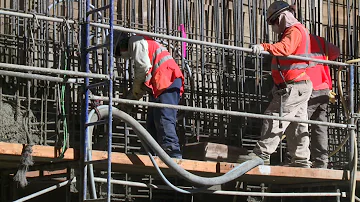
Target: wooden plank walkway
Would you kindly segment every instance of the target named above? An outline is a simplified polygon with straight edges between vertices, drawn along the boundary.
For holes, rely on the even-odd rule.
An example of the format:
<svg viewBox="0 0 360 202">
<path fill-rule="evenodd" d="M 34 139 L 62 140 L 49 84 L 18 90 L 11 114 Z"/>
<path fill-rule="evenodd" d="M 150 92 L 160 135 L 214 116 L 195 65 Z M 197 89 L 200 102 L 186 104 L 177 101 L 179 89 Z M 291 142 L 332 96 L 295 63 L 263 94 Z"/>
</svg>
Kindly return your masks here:
<svg viewBox="0 0 360 202">
<path fill-rule="evenodd" d="M 287 184 L 300 183 L 305 183 L 349 180 L 349 172 L 340 170 L 296 168 L 292 167 L 272 166 L 258 166 L 250 171 L 240 178 L 240 180 L 251 182 L 259 182 Z M 144 155 L 128 154 L 113 152 L 112 156 L 113 170 L 132 173 L 153 174 L 156 172 L 148 156 Z M 211 176 L 220 175 L 227 172 L 239 164 L 234 163 L 220 162 L 210 162 L 190 160 L 183 159 L 181 160 L 174 159 L 181 167 L 191 172 L 204 176 Z M 8 143 L 0 142 L 0 168 L 2 169 L 17 168 L 21 154 L 22 148 L 21 144 Z M 56 158 L 59 152 L 54 149 L 56 148 L 49 146 L 37 146 L 33 146 L 33 156 L 36 163 L 49 163 L 54 162 L 54 158 Z M 92 151 L 93 160 L 105 160 L 107 157 L 107 151 Z M 74 149 L 68 149 L 65 156 L 62 160 L 63 162 L 75 160 Z M 155 158 L 160 168 L 167 174 L 174 174 L 159 158 Z M 104 166 L 105 168 L 106 163 L 95 164 L 95 166 Z M 360 181 L 360 171 L 357 176 L 357 181 Z"/>
</svg>

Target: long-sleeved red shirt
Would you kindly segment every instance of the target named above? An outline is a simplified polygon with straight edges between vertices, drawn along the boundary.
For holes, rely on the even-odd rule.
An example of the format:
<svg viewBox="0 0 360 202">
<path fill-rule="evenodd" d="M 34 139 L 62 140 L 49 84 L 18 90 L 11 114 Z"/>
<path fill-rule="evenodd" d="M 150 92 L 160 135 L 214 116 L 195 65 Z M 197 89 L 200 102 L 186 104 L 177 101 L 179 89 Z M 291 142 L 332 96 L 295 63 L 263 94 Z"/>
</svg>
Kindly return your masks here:
<svg viewBox="0 0 360 202">
<path fill-rule="evenodd" d="M 300 30 L 293 26 L 294 27 L 287 28 L 290 30 L 287 30 L 281 41 L 273 44 L 266 43 L 260 44 L 263 46 L 264 50 L 269 52 L 270 53 L 275 56 L 287 56 L 293 54 L 296 50 L 300 44 L 302 39 Z"/>
</svg>

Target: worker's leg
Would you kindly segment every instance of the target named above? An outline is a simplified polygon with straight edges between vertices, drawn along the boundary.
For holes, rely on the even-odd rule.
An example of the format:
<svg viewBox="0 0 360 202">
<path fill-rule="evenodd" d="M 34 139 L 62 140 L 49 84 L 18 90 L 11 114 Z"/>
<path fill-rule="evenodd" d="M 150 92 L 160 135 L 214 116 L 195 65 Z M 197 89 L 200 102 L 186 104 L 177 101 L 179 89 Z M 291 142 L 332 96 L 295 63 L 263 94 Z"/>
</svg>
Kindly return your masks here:
<svg viewBox="0 0 360 202">
<path fill-rule="evenodd" d="M 310 157 L 309 142 L 310 144 L 308 129 L 308 124 L 300 123 L 296 123 L 294 122 L 290 124 L 289 128 L 293 128 L 295 130 L 289 130 L 289 132 L 287 138 L 287 144 L 289 153 L 291 157 L 291 166 L 300 167 L 305 167 L 309 168 L 311 166 L 311 162 L 309 161 Z M 298 118 L 305 118 L 305 116 L 298 116 L 300 117 L 295 117 Z"/>
<path fill-rule="evenodd" d="M 310 157 L 309 142 L 308 124 L 302 123 L 292 122 L 289 126 L 287 132 L 287 140 L 288 150 L 292 159 L 291 164 L 292 166 L 305 167 L 311 167 L 311 162 L 309 161 Z M 308 120 L 307 108 L 308 106 L 308 101 L 310 97 L 312 89 L 311 82 L 307 82 L 306 84 L 297 84 L 293 86 L 293 91 L 294 95 L 292 99 L 297 100 L 298 104 L 296 108 L 294 108 L 295 113 L 295 117 L 304 120 Z"/>
<path fill-rule="evenodd" d="M 162 108 L 154 108 L 154 119 L 158 137 L 160 144 L 163 148 L 171 157 L 178 158 L 182 158 L 178 137 L 176 133 L 176 125 L 177 111 L 176 109 Z M 178 105 L 180 98 L 180 90 L 182 83 L 181 79 L 176 79 L 171 86 L 164 91 L 156 100 L 160 103 Z"/>
<path fill-rule="evenodd" d="M 154 118 L 154 108 L 152 107 L 148 107 L 147 114 L 146 124 L 146 128 L 147 130 L 154 139 L 159 143 L 159 142 L 155 125 Z M 153 95 L 149 94 L 149 101 L 151 102 L 155 102 L 155 97 L 154 99 Z M 144 152 L 146 153 L 143 147 L 142 147 L 140 151 L 140 152 Z M 155 153 L 151 150 L 150 149 L 151 154 L 155 155 Z"/>
<path fill-rule="evenodd" d="M 282 128 L 279 127 L 279 120 L 272 120 L 264 119 L 261 134 L 261 139 L 257 143 L 255 147 L 253 152 L 258 156 L 264 159 L 269 159 L 271 154 L 275 151 L 278 146 L 281 137 L 285 130 L 290 123 L 286 121 L 282 121 Z M 296 97 L 293 92 L 292 86 L 288 86 L 288 92 L 283 95 L 282 101 L 283 113 L 283 117 L 288 118 L 293 118 L 296 113 L 296 108 L 298 104 Z M 273 98 L 270 104 L 264 113 L 267 115 L 279 116 L 280 106 L 280 100 L 281 92 L 274 87 L 273 92 Z"/>
<path fill-rule="evenodd" d="M 159 142 L 158 140 L 157 133 L 154 120 L 154 108 L 152 107 L 148 107 L 147 117 L 146 124 L 147 131 L 151 134 L 154 139 Z M 148 96 L 150 97 L 149 100 L 151 102 L 155 102 L 155 98 L 151 95 Z"/>
<path fill-rule="evenodd" d="M 286 130 L 285 132 L 287 143 L 287 153 L 285 154 L 286 156 L 286 161 L 285 159 L 286 164 L 291 165 L 291 156 L 290 154 L 295 152 L 294 147 L 295 149 L 295 145 L 291 145 L 292 142 L 297 140 L 292 140 L 289 138 L 295 138 L 295 136 L 291 134 L 295 134 L 298 126 L 295 124 L 290 124 Z M 307 115 L 308 113 L 308 119 L 311 119 L 311 117 L 316 110 L 319 105 L 315 102 L 313 101 L 314 99 L 314 91 L 312 91 L 312 93 L 308 102 Z M 289 147 L 293 150 L 292 152 L 289 151 Z"/>
<path fill-rule="evenodd" d="M 328 160 L 328 127 L 323 125 L 311 124 L 311 154 L 313 163 L 313 167 L 318 168 L 327 168 Z M 313 91 L 313 96 L 314 98 L 309 101 L 309 109 L 310 105 L 317 106 L 316 109 L 310 118 L 313 120 L 327 122 L 327 108 L 329 100 L 328 93 L 330 89 L 325 89 L 323 90 Z"/>
<path fill-rule="evenodd" d="M 307 110 L 308 114 L 308 119 L 311 119 L 312 116 L 319 106 L 319 105 L 316 100 L 317 100 L 316 97 L 316 91 L 313 90 L 309 100 L 308 102 L 308 106 Z"/>
</svg>

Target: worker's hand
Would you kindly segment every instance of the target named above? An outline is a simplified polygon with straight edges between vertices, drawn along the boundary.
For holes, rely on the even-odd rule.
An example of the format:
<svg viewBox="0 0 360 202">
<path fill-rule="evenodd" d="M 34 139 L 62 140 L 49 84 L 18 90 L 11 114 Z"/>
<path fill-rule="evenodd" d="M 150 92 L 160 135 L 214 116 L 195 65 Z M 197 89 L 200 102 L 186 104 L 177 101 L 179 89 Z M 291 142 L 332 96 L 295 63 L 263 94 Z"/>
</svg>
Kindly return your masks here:
<svg viewBox="0 0 360 202">
<path fill-rule="evenodd" d="M 134 107 L 134 105 L 132 105 L 120 103 L 121 104 L 119 104 L 116 106 L 119 110 L 124 111 L 124 112 L 129 114 L 133 111 Z M 124 98 L 126 99 L 135 100 L 139 100 L 141 98 L 137 99 L 136 98 L 136 96 L 135 98 L 132 92 L 128 92 L 130 93 Z"/>
<path fill-rule="evenodd" d="M 253 53 L 257 55 L 260 55 L 261 51 L 264 51 L 264 49 L 262 45 L 258 44 L 257 45 L 253 45 L 251 46 L 252 52 Z"/>
<path fill-rule="evenodd" d="M 145 93 L 145 92 L 141 86 L 140 87 L 134 86 L 133 89 L 132 89 L 130 94 L 127 99 L 138 100 L 142 98 Z"/>
<path fill-rule="evenodd" d="M 328 95 L 329 97 L 329 102 L 331 102 L 333 104 L 337 103 L 336 102 L 336 93 L 331 90 L 330 90 Z"/>
<path fill-rule="evenodd" d="M 143 96 L 143 94 L 139 93 L 141 94 L 131 92 L 126 98 L 126 99 L 135 100 L 140 100 Z"/>
</svg>

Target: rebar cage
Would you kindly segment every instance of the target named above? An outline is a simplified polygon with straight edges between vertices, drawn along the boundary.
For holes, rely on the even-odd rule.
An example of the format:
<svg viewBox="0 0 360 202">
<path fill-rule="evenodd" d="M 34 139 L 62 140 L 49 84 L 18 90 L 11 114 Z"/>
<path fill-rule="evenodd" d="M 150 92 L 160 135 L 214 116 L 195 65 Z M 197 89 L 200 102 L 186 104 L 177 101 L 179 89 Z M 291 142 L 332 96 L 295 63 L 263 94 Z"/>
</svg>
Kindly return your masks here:
<svg viewBox="0 0 360 202">
<path fill-rule="evenodd" d="M 116 24 L 129 28 L 211 42 L 243 47 L 265 42 L 275 42 L 277 38 L 266 23 L 266 9 L 273 1 L 259 1 L 183 0 L 179 1 L 153 0 L 119 0 L 115 2 Z M 269 103 L 269 93 L 272 87 L 269 56 L 256 56 L 240 51 L 157 38 L 171 53 L 183 70 L 185 77 L 185 92 L 181 101 L 182 105 L 205 108 L 248 112 L 262 114 Z M 56 69 L 83 71 L 80 66 L 80 28 L 82 16 L 79 12 L 79 5 L 85 2 L 77 0 L 47 1 L 2 0 L 0 4 L 0 9 L 33 15 L 32 18 L 8 15 L 0 15 L 0 62 Z M 29 124 L 35 143 L 60 147 L 64 144 L 75 148 L 79 147 L 80 121 L 80 109 L 82 105 L 81 84 L 65 84 L 48 81 L 7 76 L 1 76 L 0 95 L 0 111 L 8 107 L 8 112 L 4 118 L 14 117 L 13 125 L 25 117 L 31 120 Z M 357 58 L 359 49 L 358 44 L 359 23 L 358 2 L 349 0 L 329 1 L 307 0 L 297 2 L 297 18 L 313 33 L 324 37 L 329 41 L 340 47 L 341 53 L 340 61 Z M 202 141 L 214 142 L 252 149 L 260 135 L 261 120 L 252 118 L 218 115 L 210 113 L 184 112 L 179 110 L 178 123 L 178 134 L 183 144 Z M 113 150 L 124 153 L 140 151 L 140 142 L 132 130 L 125 124 L 114 124 L 113 137 Z M 131 86 L 133 73 L 131 62 L 116 58 L 115 67 L 114 98 L 121 98 L 127 95 Z M 90 59 L 90 69 L 92 73 L 107 74 L 108 51 L 104 48 L 92 52 Z M 329 105 L 327 121 L 341 123 L 347 122 L 340 100 L 335 104 Z M 348 162 L 349 143 L 330 159 L 331 167 L 343 169 Z M 346 134 L 346 130 L 335 128 L 329 128 L 329 150 L 333 151 L 342 141 Z M 99 45 L 104 43 L 108 30 L 96 27 L 91 27 L 90 45 Z M 106 128 L 98 127 L 93 139 L 94 149 L 104 149 Z M 25 131 L 18 131 L 19 138 L 9 137 L 9 132 L 4 131 L 0 138 L 3 141 L 27 143 Z M 137 106 L 131 113 L 140 123 L 145 123 L 147 107 Z M 109 12 L 99 11 L 92 17 L 90 21 L 109 24 Z M 107 5 L 109 1 L 92 0 L 90 8 L 95 9 Z M 55 22 L 38 19 L 38 16 L 45 16 L 63 18 L 64 22 Z M 331 66 L 335 93 L 338 87 L 336 74 L 338 66 Z M 91 93 L 106 96 L 108 91 L 103 87 L 96 87 Z M 120 197 L 150 197 L 149 193 L 130 195 L 125 196 Z M 347 76 L 344 71 L 342 82 L 344 90 L 348 83 Z M 120 174 L 118 178 L 125 179 L 131 178 L 126 174 Z M 66 23 L 66 19 L 76 20 L 74 24 Z M 358 97 L 358 85 L 355 85 L 355 96 Z M 103 102 L 94 102 L 93 105 L 107 104 Z M 283 146 L 282 153 L 286 151 L 285 139 Z M 97 79 L 91 79 L 91 83 L 96 83 Z"/>
</svg>

